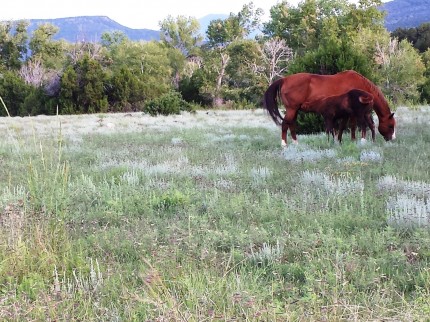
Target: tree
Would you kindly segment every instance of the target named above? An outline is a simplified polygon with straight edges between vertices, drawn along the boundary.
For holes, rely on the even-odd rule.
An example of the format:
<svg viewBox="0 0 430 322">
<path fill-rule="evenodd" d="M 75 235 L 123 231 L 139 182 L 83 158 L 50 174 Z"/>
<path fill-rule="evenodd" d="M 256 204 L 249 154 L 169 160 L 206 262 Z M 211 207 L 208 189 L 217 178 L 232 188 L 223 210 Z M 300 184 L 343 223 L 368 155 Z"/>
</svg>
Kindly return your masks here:
<svg viewBox="0 0 430 322">
<path fill-rule="evenodd" d="M 399 28 L 395 30 L 391 33 L 392 37 L 399 38 L 397 39 L 401 40 L 405 39 L 412 43 L 414 47 L 422 53 L 426 51 L 430 46 L 430 23 L 425 23 L 415 28 Z"/>
<path fill-rule="evenodd" d="M 108 94 L 110 103 L 112 108 L 117 111 L 132 110 L 139 110 L 143 106 L 144 96 L 144 89 L 143 82 L 127 68 L 123 67 L 118 72 L 114 73 L 110 81 L 111 89 Z"/>
<path fill-rule="evenodd" d="M 114 105 L 116 110 L 122 110 L 121 104 L 125 104 L 125 108 L 130 108 L 129 103 L 132 109 L 140 109 L 145 100 L 154 98 L 170 91 L 171 85 L 172 66 L 169 57 L 169 49 L 165 45 L 155 41 L 147 42 L 135 42 L 131 41 L 121 33 L 114 33 L 112 34 L 103 34 L 102 39 L 103 51 L 105 51 L 103 62 L 107 68 L 109 81 L 107 85 L 107 89 L 109 96 L 109 101 Z M 126 84 L 118 84 L 123 80 Z"/>
<path fill-rule="evenodd" d="M 227 48 L 232 42 L 242 40 L 248 36 L 259 24 L 262 13 L 262 9 L 255 9 L 252 2 L 244 5 L 241 11 L 237 14 L 230 13 L 230 16 L 224 20 L 219 19 L 211 21 L 207 29 L 208 46 L 215 54 L 216 58 L 212 56 L 212 60 L 215 65 L 212 70 L 216 71 L 215 86 L 213 94 L 213 105 L 217 106 L 222 103 L 221 90 L 226 74 L 226 69 L 230 61 L 230 55 Z"/>
<path fill-rule="evenodd" d="M 302 72 L 308 72 L 320 74 L 334 74 L 344 70 L 352 69 L 368 77 L 371 70 L 371 60 L 362 52 L 356 50 L 354 43 L 351 38 L 341 32 L 342 27 L 338 24 L 339 20 L 334 17 L 327 17 L 322 23 L 321 30 L 319 33 L 319 43 L 316 49 L 307 51 L 302 55 L 298 55 L 290 66 L 289 72 L 293 73 Z"/>
<path fill-rule="evenodd" d="M 276 38 L 269 39 L 263 42 L 258 48 L 259 52 L 259 56 L 252 61 L 247 61 L 247 63 L 253 72 L 255 74 L 264 80 L 266 86 L 270 84 L 277 78 L 282 77 L 286 73 L 289 63 L 293 57 L 293 51 L 286 44 L 285 40 L 282 39 Z"/>
<path fill-rule="evenodd" d="M 59 97 L 59 105 L 61 114 L 74 114 L 78 109 L 77 103 L 77 99 L 79 88 L 78 81 L 78 77 L 77 73 L 72 65 L 69 65 L 65 70 L 61 78 L 61 83 Z"/>
<path fill-rule="evenodd" d="M 260 59 L 260 45 L 254 40 L 245 39 L 235 41 L 227 47 L 227 52 L 230 58 L 229 62 L 226 69 L 226 79 L 228 87 L 223 92 L 223 96 L 228 100 L 241 104 L 246 104 L 250 102 L 258 102 L 263 94 L 265 85 L 251 67 L 250 61 L 256 61 Z"/>
<path fill-rule="evenodd" d="M 200 55 L 199 52 L 199 47 L 203 40 L 203 36 L 199 33 L 200 25 L 197 19 L 191 17 L 179 16 L 175 18 L 169 15 L 167 18 L 160 22 L 161 38 L 162 41 L 169 50 L 168 53 L 173 74 L 172 75 L 172 84 L 175 89 L 179 88 L 179 83 L 185 71 L 187 64 L 187 58 Z"/>
<path fill-rule="evenodd" d="M 192 17 L 179 16 L 174 19 L 170 14 L 168 17 L 159 23 L 160 27 L 160 35 L 161 41 L 169 47 L 175 48 L 181 52 L 184 57 L 187 57 L 196 53 L 196 50 L 200 45 L 204 37 L 199 33 L 200 25 L 197 19 Z"/>
<path fill-rule="evenodd" d="M 0 22 L 0 68 L 8 70 L 19 70 L 21 66 L 27 55 L 27 42 L 28 38 L 27 33 L 28 22 L 24 21 L 20 21 L 16 22 Z"/>
<path fill-rule="evenodd" d="M 425 66 L 425 79 L 424 83 L 420 86 L 419 85 L 419 90 L 421 94 L 421 100 L 428 103 L 430 102 L 430 48 L 428 48 L 421 56 L 423 62 Z"/>
<path fill-rule="evenodd" d="M 418 90 L 419 86 L 425 83 L 424 75 L 425 71 L 425 66 L 419 54 L 407 40 L 403 40 L 399 42 L 396 38 L 391 38 L 389 36 L 376 44 L 376 58 L 379 65 L 378 73 L 383 81 L 380 84 L 384 93 L 395 103 L 399 103 L 409 101 L 417 102 L 420 96 Z"/>
<path fill-rule="evenodd" d="M 31 51 L 33 61 L 40 61 L 45 68 L 56 68 L 61 67 L 61 60 L 63 52 L 63 44 L 61 41 L 57 41 L 53 40 L 53 36 L 57 33 L 59 29 L 55 26 L 51 24 L 42 24 L 34 31 L 31 38 L 29 42 L 29 47 Z"/>
<path fill-rule="evenodd" d="M 106 76 L 102 69 L 101 64 L 88 56 L 84 56 L 83 58 L 67 68 L 62 77 L 61 81 L 60 102 L 63 106 L 62 111 L 68 113 L 72 112 L 79 113 L 107 112 L 108 104 L 107 96 L 104 89 L 104 85 L 106 81 Z"/>
<path fill-rule="evenodd" d="M 283 1 L 272 7 L 270 11 L 271 19 L 266 24 L 265 22 L 263 31 L 269 38 L 278 37 L 285 40 L 290 47 L 300 55 L 318 48 L 323 32 L 327 33 L 327 20 L 333 20 L 329 23 L 336 27 L 336 33 L 340 36 L 347 38 L 353 37 L 356 34 L 361 32 L 362 28 L 372 28 L 377 31 L 383 29 L 383 14 L 376 8 L 381 4 L 381 0 L 360 0 L 358 4 L 351 4 L 346 0 L 305 0 L 299 4 L 297 8 L 291 6 L 287 1 Z"/>
<path fill-rule="evenodd" d="M 15 116 L 20 115 L 21 109 L 26 97 L 28 96 L 31 91 L 31 86 L 27 85 L 15 72 L 11 71 L 3 72 L 0 78 L 0 90 L 1 96 L 7 108 L 10 115 Z M 5 117 L 6 113 L 2 106 L 0 110 L 0 115 Z"/>
<path fill-rule="evenodd" d="M 262 14 L 262 9 L 258 8 L 254 10 L 254 5 L 251 1 L 249 4 L 245 4 L 238 14 L 230 13 L 229 17 L 225 19 L 217 19 L 210 22 L 206 33 L 210 48 L 215 48 L 220 47 L 225 48 L 233 41 L 247 38 L 255 29 L 259 26 Z"/>
</svg>

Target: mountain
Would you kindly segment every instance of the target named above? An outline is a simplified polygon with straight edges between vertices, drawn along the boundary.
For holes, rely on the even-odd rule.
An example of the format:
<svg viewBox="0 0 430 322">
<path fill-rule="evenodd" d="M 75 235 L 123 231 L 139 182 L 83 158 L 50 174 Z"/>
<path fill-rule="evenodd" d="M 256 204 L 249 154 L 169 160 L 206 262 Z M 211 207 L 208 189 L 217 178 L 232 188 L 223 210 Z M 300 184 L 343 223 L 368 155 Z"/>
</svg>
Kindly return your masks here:
<svg viewBox="0 0 430 322">
<path fill-rule="evenodd" d="M 106 32 L 121 31 L 131 40 L 135 41 L 140 40 L 158 40 L 160 36 L 159 31 L 148 29 L 134 29 L 126 27 L 105 16 L 81 16 L 79 17 L 73 17 L 50 19 L 30 19 L 29 22 L 28 32 L 31 34 L 40 24 L 49 23 L 58 27 L 59 31 L 54 37 L 54 39 L 63 39 L 70 42 L 84 41 L 95 42 L 99 41 L 102 34 Z"/>
<path fill-rule="evenodd" d="M 124 33 L 129 39 L 134 41 L 143 40 L 147 41 L 160 39 L 160 31 L 149 29 L 134 29 L 124 26 L 105 16 L 81 16 L 79 17 L 73 17 L 50 19 L 29 19 L 30 24 L 28 30 L 30 34 L 36 29 L 39 24 L 46 23 L 50 23 L 58 27 L 59 31 L 54 37 L 54 39 L 64 39 L 70 42 L 83 41 L 99 41 L 102 34 L 106 32 L 119 31 Z M 388 2 L 383 3 L 379 8 L 387 13 L 385 19 L 385 26 L 390 32 L 400 27 L 405 28 L 417 27 L 424 22 L 430 22 L 430 0 L 393 0 Z M 207 28 L 211 20 L 220 19 L 225 19 L 229 16 L 225 14 L 210 14 L 199 19 L 200 27 L 200 33 L 205 37 Z"/>
<path fill-rule="evenodd" d="M 430 22 L 430 0 L 395 0 L 384 3 L 379 9 L 387 12 L 385 20 L 385 26 L 389 31 L 393 31 L 397 28 L 408 28 L 417 27 L 423 23 Z"/>
</svg>

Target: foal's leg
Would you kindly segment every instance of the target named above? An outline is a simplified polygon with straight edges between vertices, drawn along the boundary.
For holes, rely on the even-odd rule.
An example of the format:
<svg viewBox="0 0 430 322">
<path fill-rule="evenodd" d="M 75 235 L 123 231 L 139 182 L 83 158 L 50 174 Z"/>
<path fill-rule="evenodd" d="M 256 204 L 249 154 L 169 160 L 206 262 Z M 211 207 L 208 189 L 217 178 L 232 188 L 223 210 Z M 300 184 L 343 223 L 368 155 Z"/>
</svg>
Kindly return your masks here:
<svg viewBox="0 0 430 322">
<path fill-rule="evenodd" d="M 338 138 L 339 143 L 343 142 L 342 141 L 342 136 L 343 132 L 346 127 L 348 120 L 348 119 L 349 118 L 345 117 L 341 119 L 339 123 Z M 355 134 L 354 135 L 355 137 Z"/>
<path fill-rule="evenodd" d="M 365 121 L 367 125 L 370 129 L 372 137 L 372 140 L 374 143 L 375 139 L 375 125 L 373 119 L 371 115 L 371 113 L 366 113 L 365 116 Z"/>
<path fill-rule="evenodd" d="M 372 138 L 373 140 L 374 138 L 374 125 L 373 128 L 373 132 L 372 129 L 372 127 L 370 123 L 374 122 L 370 119 L 370 113 L 362 113 L 359 117 L 358 119 L 360 128 L 361 130 L 361 140 L 362 142 L 366 141 L 366 137 L 367 125 L 368 125 L 372 132 Z"/>
<path fill-rule="evenodd" d="M 356 139 L 356 133 L 357 121 L 355 117 L 354 116 L 350 116 L 349 118 L 349 122 L 351 134 L 351 140 L 355 141 Z"/>
<path fill-rule="evenodd" d="M 335 139 L 334 122 L 334 120 L 328 117 L 325 117 L 324 119 L 328 142 L 330 141 L 330 133 L 332 136 L 334 141 Z"/>
</svg>

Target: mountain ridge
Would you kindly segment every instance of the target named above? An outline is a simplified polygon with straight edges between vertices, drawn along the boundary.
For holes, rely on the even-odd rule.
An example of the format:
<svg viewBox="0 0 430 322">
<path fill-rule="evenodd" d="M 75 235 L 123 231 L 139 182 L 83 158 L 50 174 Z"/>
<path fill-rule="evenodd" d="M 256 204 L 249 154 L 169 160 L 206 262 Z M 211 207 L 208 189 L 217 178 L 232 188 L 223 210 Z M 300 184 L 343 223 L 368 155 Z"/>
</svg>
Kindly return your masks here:
<svg viewBox="0 0 430 322">
<path fill-rule="evenodd" d="M 58 27 L 60 31 L 52 38 L 57 39 L 63 39 L 70 42 L 85 41 L 95 42 L 100 40 L 101 35 L 106 32 L 120 31 L 124 33 L 129 39 L 134 41 L 141 40 L 159 40 L 160 36 L 160 31 L 149 29 L 135 29 L 124 26 L 106 16 L 79 16 L 75 17 L 70 17 L 47 19 L 29 19 L 29 25 L 28 30 L 31 34 L 40 24 L 49 23 Z"/>
<path fill-rule="evenodd" d="M 398 28 L 408 28 L 417 27 L 423 23 L 430 22 L 430 0 L 395 0 L 384 3 L 379 9 L 384 10 L 388 13 L 385 19 L 385 26 L 387 30 L 392 31 Z"/>
<path fill-rule="evenodd" d="M 120 24 L 106 16 L 78 16 L 76 17 L 70 17 L 47 19 L 27 19 L 30 23 L 28 29 L 30 34 L 36 29 L 39 24 L 46 23 L 50 23 L 58 27 L 60 31 L 52 38 L 57 39 L 64 39 L 69 42 L 86 41 L 90 41 L 94 42 L 99 41 L 102 34 L 106 32 L 121 31 L 131 40 L 136 41 L 142 40 L 147 41 L 160 39 L 160 31 L 151 29 L 133 29 Z M 385 24 L 387 30 L 392 31 L 398 28 L 405 28 L 418 27 L 421 23 L 430 22 L 430 0 L 394 0 L 383 3 L 378 10 L 386 11 Z M 229 16 L 225 14 L 210 14 L 198 19 L 201 27 L 200 32 L 204 37 L 207 27 L 212 19 L 224 19 Z"/>
</svg>

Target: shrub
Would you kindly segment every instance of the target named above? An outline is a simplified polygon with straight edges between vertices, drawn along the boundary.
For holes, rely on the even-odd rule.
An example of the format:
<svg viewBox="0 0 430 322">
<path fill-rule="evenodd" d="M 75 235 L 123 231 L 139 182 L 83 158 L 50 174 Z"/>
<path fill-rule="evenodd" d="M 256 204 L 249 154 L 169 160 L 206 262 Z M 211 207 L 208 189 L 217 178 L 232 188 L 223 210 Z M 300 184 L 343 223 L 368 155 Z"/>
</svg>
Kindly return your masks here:
<svg viewBox="0 0 430 322">
<path fill-rule="evenodd" d="M 150 100 L 146 103 L 144 108 L 144 112 L 154 116 L 159 114 L 163 115 L 178 114 L 182 111 L 192 111 L 193 109 L 192 105 L 187 102 L 182 98 L 181 94 L 175 91 L 171 91 L 157 98 Z"/>
<path fill-rule="evenodd" d="M 321 115 L 313 113 L 307 113 L 301 112 L 299 111 L 297 119 L 297 133 L 300 134 L 306 134 L 319 133 L 324 131 L 325 129 L 324 125 L 324 121 Z"/>
</svg>

